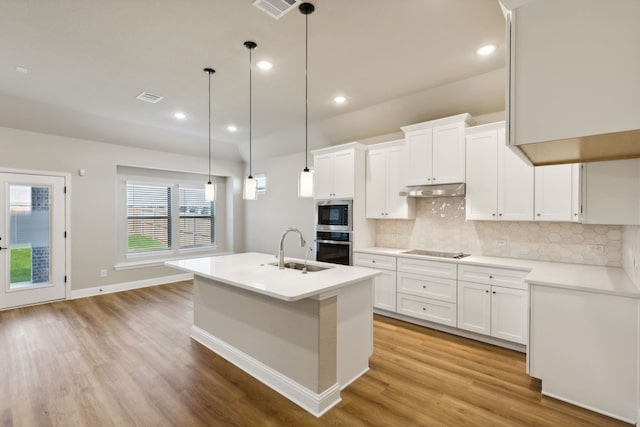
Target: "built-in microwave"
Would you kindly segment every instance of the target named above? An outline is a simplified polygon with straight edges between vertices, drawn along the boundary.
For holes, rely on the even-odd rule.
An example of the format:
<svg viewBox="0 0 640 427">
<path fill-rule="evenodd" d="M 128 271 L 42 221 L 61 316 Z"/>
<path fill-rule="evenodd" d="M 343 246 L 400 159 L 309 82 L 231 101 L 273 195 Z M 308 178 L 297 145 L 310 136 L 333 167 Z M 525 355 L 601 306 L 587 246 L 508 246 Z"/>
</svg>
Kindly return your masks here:
<svg viewBox="0 0 640 427">
<path fill-rule="evenodd" d="M 353 207 L 352 200 L 318 200 L 316 203 L 315 215 L 316 231 L 351 231 L 353 227 L 352 219 L 353 215 Z"/>
</svg>

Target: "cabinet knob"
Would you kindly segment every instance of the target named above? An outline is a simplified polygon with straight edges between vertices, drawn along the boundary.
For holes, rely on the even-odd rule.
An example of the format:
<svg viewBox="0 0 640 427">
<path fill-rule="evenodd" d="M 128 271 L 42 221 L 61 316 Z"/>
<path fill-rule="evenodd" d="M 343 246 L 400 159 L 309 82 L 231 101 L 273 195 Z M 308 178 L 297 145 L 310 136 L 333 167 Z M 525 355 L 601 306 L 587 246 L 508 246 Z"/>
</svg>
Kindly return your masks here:
<svg viewBox="0 0 640 427">
<path fill-rule="evenodd" d="M 485 290 L 485 293 L 489 293 L 489 290 Z"/>
<path fill-rule="evenodd" d="M 491 292 L 494 294 L 496 294 L 496 291 Z"/>
<path fill-rule="evenodd" d="M 491 213 L 493 214 L 491 215 L 495 217 L 497 215 L 495 213 Z"/>
<path fill-rule="evenodd" d="M 539 217 L 542 215 L 539 213 L 537 213 L 537 216 Z"/>
<path fill-rule="evenodd" d="M 376 263 L 376 261 L 374 260 L 372 260 L 372 263 Z"/>
<path fill-rule="evenodd" d="M 426 311 L 426 308 L 424 307 L 421 309 L 424 311 Z"/>
<path fill-rule="evenodd" d="M 431 181 L 431 178 L 426 179 L 429 181 Z"/>
<path fill-rule="evenodd" d="M 491 275 L 489 275 L 489 278 L 491 279 L 494 277 Z"/>
<path fill-rule="evenodd" d="M 426 289 L 426 285 L 421 286 L 424 288 L 422 289 Z"/>
<path fill-rule="evenodd" d="M 499 212 L 499 216 L 502 216 L 504 214 L 500 213 Z"/>
</svg>

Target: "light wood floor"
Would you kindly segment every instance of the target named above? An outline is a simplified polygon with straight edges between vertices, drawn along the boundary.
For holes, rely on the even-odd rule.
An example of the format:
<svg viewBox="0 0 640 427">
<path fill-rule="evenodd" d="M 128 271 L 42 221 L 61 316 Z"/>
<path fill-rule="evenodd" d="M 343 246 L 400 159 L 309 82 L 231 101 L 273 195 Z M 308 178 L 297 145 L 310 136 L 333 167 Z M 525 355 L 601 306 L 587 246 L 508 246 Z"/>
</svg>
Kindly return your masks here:
<svg viewBox="0 0 640 427">
<path fill-rule="evenodd" d="M 538 382 L 525 375 L 525 358 L 522 354 L 381 317 L 375 317 L 375 351 L 370 361 L 371 370 L 342 392 L 343 401 L 321 418 L 316 418 L 192 340 L 189 336 L 192 318 L 192 282 L 180 283 L 0 312 L 0 426 L 187 426 L 263 426 L 316 425 L 363 426 L 466 425 L 525 426 L 611 426 L 625 424 L 540 395 Z"/>
</svg>

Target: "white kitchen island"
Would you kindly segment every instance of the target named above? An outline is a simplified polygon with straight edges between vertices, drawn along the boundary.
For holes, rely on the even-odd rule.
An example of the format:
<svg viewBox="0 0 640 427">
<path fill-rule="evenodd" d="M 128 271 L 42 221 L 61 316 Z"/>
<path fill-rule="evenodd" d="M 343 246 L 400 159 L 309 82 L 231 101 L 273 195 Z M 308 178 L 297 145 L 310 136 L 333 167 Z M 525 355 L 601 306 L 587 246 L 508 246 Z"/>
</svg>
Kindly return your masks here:
<svg viewBox="0 0 640 427">
<path fill-rule="evenodd" d="M 273 255 L 254 253 L 237 254 L 172 261 L 165 265 L 194 273 L 194 322 L 191 337 L 196 340 L 316 416 L 320 416 L 340 401 L 340 391 L 368 370 L 368 360 L 373 351 L 373 326 L 372 293 L 373 277 L 380 273 L 369 269 L 311 262 L 310 265 L 330 267 L 325 270 L 303 274 L 300 270 L 278 268 Z"/>
</svg>

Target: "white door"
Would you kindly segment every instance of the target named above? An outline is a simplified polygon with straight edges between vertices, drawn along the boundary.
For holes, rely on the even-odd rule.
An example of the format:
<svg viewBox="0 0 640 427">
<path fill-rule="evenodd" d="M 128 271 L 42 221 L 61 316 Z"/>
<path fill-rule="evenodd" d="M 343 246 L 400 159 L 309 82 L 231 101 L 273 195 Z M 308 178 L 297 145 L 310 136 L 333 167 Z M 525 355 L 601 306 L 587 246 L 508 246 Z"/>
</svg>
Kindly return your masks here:
<svg viewBox="0 0 640 427">
<path fill-rule="evenodd" d="M 347 149 L 349 150 L 340 151 L 333 153 L 333 175 L 332 180 L 333 192 L 333 196 L 337 198 L 353 198 L 355 194 L 355 149 Z"/>
<path fill-rule="evenodd" d="M 396 311 L 396 271 L 387 271 L 379 270 L 382 274 L 374 278 L 374 307 L 394 312 Z"/>
<path fill-rule="evenodd" d="M 529 165 L 519 157 L 506 145 L 504 129 L 498 132 L 498 216 L 500 220 L 517 221 L 533 221 L 534 199 L 534 167 Z"/>
<path fill-rule="evenodd" d="M 495 337 L 527 345 L 528 333 L 528 291 L 524 290 L 492 286 L 491 313 L 491 335 Z"/>
<path fill-rule="evenodd" d="M 0 309 L 51 301 L 66 298 L 65 272 L 65 179 L 61 177 L 28 174 L 0 173 L 0 272 Z"/>
<path fill-rule="evenodd" d="M 573 191 L 572 183 L 573 175 L 573 165 L 569 164 L 560 164 L 562 165 L 541 166 L 535 167 L 535 221 L 571 221 L 573 217 L 572 213 L 573 201 L 572 197 Z"/>
<path fill-rule="evenodd" d="M 467 136 L 466 151 L 467 155 L 466 176 L 466 220 L 497 220 L 498 176 L 498 153 L 497 133 L 496 130 Z M 531 190 L 533 191 L 533 184 Z"/>
<path fill-rule="evenodd" d="M 465 174 L 465 142 L 464 129 L 463 125 L 459 123 L 440 126 L 433 128 L 433 183 L 437 184 L 456 183 L 464 182 Z"/>
<path fill-rule="evenodd" d="M 409 165 L 408 166 L 409 171 L 406 184 L 409 185 L 420 185 L 431 184 L 433 175 L 432 162 L 433 158 L 432 147 L 432 129 L 425 129 L 423 130 L 406 133 L 405 137 L 405 141 L 408 152 Z"/>
</svg>

